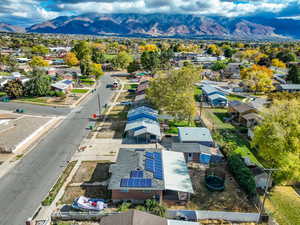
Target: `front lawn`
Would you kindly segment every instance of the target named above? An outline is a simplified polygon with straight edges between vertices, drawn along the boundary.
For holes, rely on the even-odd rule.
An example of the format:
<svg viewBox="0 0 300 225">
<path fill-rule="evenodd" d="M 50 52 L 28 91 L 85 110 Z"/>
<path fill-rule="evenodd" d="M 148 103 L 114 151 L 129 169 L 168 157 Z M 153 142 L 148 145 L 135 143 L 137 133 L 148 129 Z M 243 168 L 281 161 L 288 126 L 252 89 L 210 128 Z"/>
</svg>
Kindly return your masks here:
<svg viewBox="0 0 300 225">
<path fill-rule="evenodd" d="M 73 90 L 70 92 L 75 93 L 83 94 L 88 92 L 90 90 L 88 89 L 71 89 Z"/>
<path fill-rule="evenodd" d="M 31 102 L 38 103 L 47 104 L 47 97 L 22 97 L 18 98 L 15 100 L 27 102 Z"/>
<path fill-rule="evenodd" d="M 0 97 L 3 97 L 7 95 L 6 92 L 1 92 L 0 90 Z"/>
<path fill-rule="evenodd" d="M 196 101 L 199 101 L 200 99 L 200 97 L 202 94 L 203 93 L 201 88 L 197 86 L 195 86 L 194 91 L 194 96 Z"/>
<path fill-rule="evenodd" d="M 187 121 L 169 121 L 168 123 L 169 129 L 166 131 L 164 132 L 167 134 L 178 134 L 178 127 L 195 127 L 196 125 L 194 121 L 190 123 Z"/>
<path fill-rule="evenodd" d="M 300 224 L 300 198 L 292 187 L 286 186 L 278 186 L 274 188 L 274 189 L 270 194 L 269 198 L 266 202 L 266 206 L 267 210 L 271 212 L 271 213 L 280 225 L 295 225 Z"/>
</svg>

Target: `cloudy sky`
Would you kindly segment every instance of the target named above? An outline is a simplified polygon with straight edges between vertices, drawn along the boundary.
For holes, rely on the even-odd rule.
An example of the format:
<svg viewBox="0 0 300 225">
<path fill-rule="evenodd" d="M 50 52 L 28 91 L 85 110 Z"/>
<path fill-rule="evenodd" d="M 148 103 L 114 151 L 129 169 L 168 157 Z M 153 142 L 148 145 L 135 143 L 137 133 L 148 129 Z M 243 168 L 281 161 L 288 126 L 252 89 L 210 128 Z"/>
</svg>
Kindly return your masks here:
<svg viewBox="0 0 300 225">
<path fill-rule="evenodd" d="M 16 25 L 26 26 L 54 18 L 58 16 L 65 16 L 76 15 L 84 13 L 171 13 L 178 13 L 204 15 L 217 15 L 230 17 L 262 15 L 272 17 L 300 19 L 300 0 L 1 0 L 0 9 L 0 22 L 10 23 Z"/>
</svg>

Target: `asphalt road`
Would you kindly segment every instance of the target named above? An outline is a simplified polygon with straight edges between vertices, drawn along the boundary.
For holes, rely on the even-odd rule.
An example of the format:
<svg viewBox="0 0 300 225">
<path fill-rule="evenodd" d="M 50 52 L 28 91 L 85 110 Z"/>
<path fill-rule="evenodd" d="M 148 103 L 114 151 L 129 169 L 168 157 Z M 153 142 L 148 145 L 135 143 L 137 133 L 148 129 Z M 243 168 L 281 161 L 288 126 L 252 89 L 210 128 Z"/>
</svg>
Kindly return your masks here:
<svg viewBox="0 0 300 225">
<path fill-rule="evenodd" d="M 8 173 L 0 179 L 0 225 L 24 225 L 27 218 L 31 217 L 58 177 L 65 167 L 79 145 L 88 132 L 87 128 L 91 114 L 98 111 L 97 95 L 94 93 L 91 97 L 84 102 L 80 107 L 70 112 L 60 126 L 56 128 L 27 155 Z M 101 85 L 96 93 L 100 93 L 100 97 L 102 105 L 108 103 L 111 99 L 113 92 L 105 86 L 112 82 L 111 76 L 106 75 L 101 78 Z M 28 109 L 37 112 L 46 112 L 50 113 L 49 109 L 40 109 L 40 105 L 39 107 Z M 3 107 L 0 104 L 0 109 Z"/>
</svg>

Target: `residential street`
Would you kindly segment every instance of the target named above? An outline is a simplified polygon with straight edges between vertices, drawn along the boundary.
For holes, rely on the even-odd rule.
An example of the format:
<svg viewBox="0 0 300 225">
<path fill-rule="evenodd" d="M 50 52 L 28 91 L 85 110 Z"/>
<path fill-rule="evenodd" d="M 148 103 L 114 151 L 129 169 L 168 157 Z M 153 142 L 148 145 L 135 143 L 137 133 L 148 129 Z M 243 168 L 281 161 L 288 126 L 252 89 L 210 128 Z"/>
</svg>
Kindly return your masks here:
<svg viewBox="0 0 300 225">
<path fill-rule="evenodd" d="M 21 225 L 25 224 L 25 220 L 32 215 L 57 179 L 59 175 L 63 170 L 79 145 L 82 139 L 86 136 L 88 132 L 87 128 L 91 114 L 98 111 L 97 95 L 94 93 L 79 108 L 71 111 L 69 109 L 45 107 L 24 104 L 24 108 L 27 112 L 48 115 L 65 115 L 70 112 L 61 125 L 54 130 L 43 140 L 26 156 L 20 161 L 18 165 L 2 178 L 0 180 L 0 225 Z M 101 87 L 97 88 L 97 93 L 100 93 L 102 106 L 110 101 L 113 93 L 113 92 L 105 86 L 113 81 L 109 75 L 106 75 L 101 78 Z M 21 104 L 11 103 L 6 104 L 0 103 L 0 109 L 13 109 Z"/>
</svg>

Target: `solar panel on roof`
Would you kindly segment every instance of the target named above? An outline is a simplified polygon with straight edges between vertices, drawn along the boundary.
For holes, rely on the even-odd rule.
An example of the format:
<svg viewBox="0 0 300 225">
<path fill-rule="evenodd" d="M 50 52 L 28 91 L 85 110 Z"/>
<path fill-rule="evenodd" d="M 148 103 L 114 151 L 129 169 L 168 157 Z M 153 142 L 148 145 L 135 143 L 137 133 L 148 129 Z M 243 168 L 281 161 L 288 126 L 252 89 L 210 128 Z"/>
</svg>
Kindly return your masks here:
<svg viewBox="0 0 300 225">
<path fill-rule="evenodd" d="M 146 152 L 145 155 L 147 158 L 153 158 L 153 153 L 151 152 Z"/>
<path fill-rule="evenodd" d="M 147 179 L 133 178 L 122 178 L 120 182 L 120 186 L 123 187 L 152 187 L 152 180 L 148 178 Z"/>
<path fill-rule="evenodd" d="M 131 171 L 130 176 L 132 178 L 142 178 L 143 176 L 143 171 L 133 170 L 135 171 Z"/>
<path fill-rule="evenodd" d="M 154 161 L 150 159 L 146 159 L 145 162 L 145 170 L 152 172 L 154 171 Z"/>
</svg>

